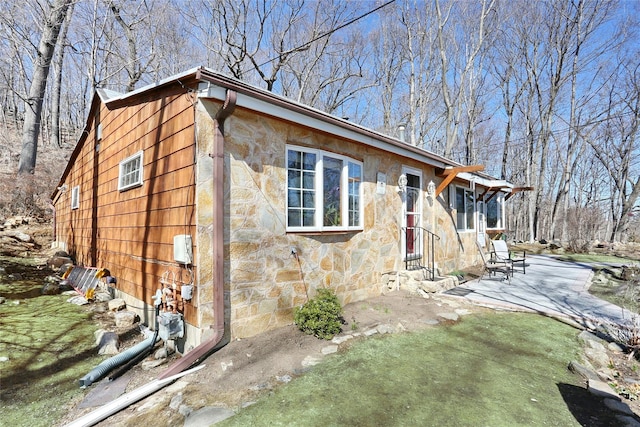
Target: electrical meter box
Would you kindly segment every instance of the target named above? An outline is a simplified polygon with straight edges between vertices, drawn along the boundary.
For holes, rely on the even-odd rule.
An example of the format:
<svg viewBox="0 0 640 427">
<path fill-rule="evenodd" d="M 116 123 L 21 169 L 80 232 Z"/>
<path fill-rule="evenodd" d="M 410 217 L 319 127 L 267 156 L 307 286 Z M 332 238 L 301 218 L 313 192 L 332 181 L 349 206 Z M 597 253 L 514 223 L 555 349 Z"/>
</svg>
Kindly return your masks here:
<svg viewBox="0 0 640 427">
<path fill-rule="evenodd" d="M 170 339 L 182 338 L 184 335 L 184 323 L 181 314 L 177 313 L 176 314 L 167 312 L 159 313 L 158 320 L 159 334 L 158 334 L 163 341 L 166 341 Z"/>
<path fill-rule="evenodd" d="M 174 235 L 174 258 L 175 262 L 182 264 L 193 264 L 192 239 L 190 235 Z"/>
</svg>

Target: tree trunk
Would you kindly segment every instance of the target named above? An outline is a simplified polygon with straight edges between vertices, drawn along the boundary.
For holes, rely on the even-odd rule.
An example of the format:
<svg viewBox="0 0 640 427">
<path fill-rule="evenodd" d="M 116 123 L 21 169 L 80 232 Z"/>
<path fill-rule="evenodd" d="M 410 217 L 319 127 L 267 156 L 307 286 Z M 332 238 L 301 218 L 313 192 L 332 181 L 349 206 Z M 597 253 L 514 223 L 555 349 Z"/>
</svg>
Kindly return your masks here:
<svg viewBox="0 0 640 427">
<path fill-rule="evenodd" d="M 18 168 L 18 174 L 33 173 L 36 165 L 37 146 L 44 95 L 51 63 L 59 35 L 60 29 L 72 0 L 56 0 L 50 9 L 49 14 L 45 19 L 43 30 L 37 52 L 37 59 L 34 64 L 34 71 L 25 108 L 25 117 L 21 144 L 22 148 Z"/>
<path fill-rule="evenodd" d="M 73 10 L 74 4 L 71 4 L 67 12 L 66 18 L 61 30 L 60 41 L 60 46 L 56 53 L 54 60 L 54 70 L 55 74 L 54 85 L 52 92 L 51 121 L 51 141 L 55 146 L 60 147 L 62 146 L 62 142 L 60 124 L 60 102 L 62 82 L 62 70 L 64 61 L 65 47 L 69 25 L 69 24 Z"/>
</svg>

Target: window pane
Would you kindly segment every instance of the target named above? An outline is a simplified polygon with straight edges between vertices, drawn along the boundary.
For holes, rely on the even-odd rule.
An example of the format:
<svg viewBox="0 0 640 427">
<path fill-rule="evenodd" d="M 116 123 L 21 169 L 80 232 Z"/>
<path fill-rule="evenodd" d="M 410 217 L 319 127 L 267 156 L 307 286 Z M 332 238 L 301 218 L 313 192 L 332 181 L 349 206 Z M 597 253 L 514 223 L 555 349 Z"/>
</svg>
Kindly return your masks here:
<svg viewBox="0 0 640 427">
<path fill-rule="evenodd" d="M 288 150 L 288 159 L 287 168 L 290 169 L 301 169 L 301 157 L 302 153 L 300 152 L 295 151 L 291 150 Z"/>
<path fill-rule="evenodd" d="M 303 170 L 308 170 L 315 171 L 316 163 L 316 155 L 312 153 L 304 153 L 304 165 Z"/>
<path fill-rule="evenodd" d="M 360 165 L 352 163 L 348 163 L 349 177 L 349 213 L 348 226 L 360 226 L 360 185 L 362 178 L 362 169 Z"/>
<path fill-rule="evenodd" d="M 474 200 L 474 196 L 473 192 L 465 191 L 466 202 L 465 203 L 466 217 L 466 221 L 467 229 L 470 230 L 474 229 L 474 207 L 475 205 Z"/>
<path fill-rule="evenodd" d="M 315 192 L 313 191 L 304 191 L 303 194 L 303 204 L 304 208 L 311 209 L 315 208 Z"/>
<path fill-rule="evenodd" d="M 288 192 L 288 204 L 289 208 L 297 208 L 301 207 L 300 192 L 299 190 L 289 189 Z"/>
<path fill-rule="evenodd" d="M 324 203 L 323 218 L 323 225 L 328 226 L 338 226 L 342 224 L 341 217 L 342 210 L 341 203 L 341 186 L 342 160 L 324 157 L 323 162 Z"/>
<path fill-rule="evenodd" d="M 288 194 L 287 209 L 288 218 L 287 223 L 291 227 L 311 226 L 315 225 L 314 219 L 315 213 L 315 161 L 316 155 L 292 150 L 288 150 L 287 157 Z"/>
<path fill-rule="evenodd" d="M 288 211 L 288 220 L 287 222 L 288 226 L 292 227 L 296 227 L 301 226 L 301 221 L 300 210 L 291 209 L 289 210 Z"/>
<path fill-rule="evenodd" d="M 466 225 L 465 214 L 465 199 L 464 195 L 465 193 L 464 189 L 460 188 L 456 188 L 456 205 L 457 215 L 456 219 L 457 229 L 464 230 Z"/>
<path fill-rule="evenodd" d="M 497 199 L 493 197 L 486 205 L 486 209 L 487 227 L 490 228 L 498 228 L 498 212 Z"/>
<path fill-rule="evenodd" d="M 304 210 L 303 213 L 304 217 L 303 218 L 303 226 L 314 226 L 315 224 L 315 214 L 314 216 L 315 211 L 313 210 Z"/>
<path fill-rule="evenodd" d="M 299 189 L 300 187 L 300 171 L 296 170 L 289 170 L 288 173 L 288 187 L 291 188 Z"/>
<path fill-rule="evenodd" d="M 303 174 L 303 179 L 302 188 L 307 189 L 314 189 L 315 187 L 315 173 L 313 172 L 306 172 L 306 170 Z"/>
</svg>

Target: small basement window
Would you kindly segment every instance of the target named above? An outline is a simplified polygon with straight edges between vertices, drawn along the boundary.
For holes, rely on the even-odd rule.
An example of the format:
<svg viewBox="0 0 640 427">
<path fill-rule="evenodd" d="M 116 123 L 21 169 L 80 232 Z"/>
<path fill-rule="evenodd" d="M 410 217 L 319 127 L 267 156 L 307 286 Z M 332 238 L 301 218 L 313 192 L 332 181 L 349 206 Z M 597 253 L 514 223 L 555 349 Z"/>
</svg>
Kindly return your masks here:
<svg viewBox="0 0 640 427">
<path fill-rule="evenodd" d="M 79 207 L 79 201 L 80 187 L 75 185 L 72 189 L 71 196 L 71 209 L 78 209 Z"/>
<path fill-rule="evenodd" d="M 119 170 L 118 191 L 124 191 L 134 187 L 141 186 L 143 182 L 143 176 L 142 172 L 143 162 L 143 152 L 141 151 L 123 160 L 119 165 Z"/>
</svg>

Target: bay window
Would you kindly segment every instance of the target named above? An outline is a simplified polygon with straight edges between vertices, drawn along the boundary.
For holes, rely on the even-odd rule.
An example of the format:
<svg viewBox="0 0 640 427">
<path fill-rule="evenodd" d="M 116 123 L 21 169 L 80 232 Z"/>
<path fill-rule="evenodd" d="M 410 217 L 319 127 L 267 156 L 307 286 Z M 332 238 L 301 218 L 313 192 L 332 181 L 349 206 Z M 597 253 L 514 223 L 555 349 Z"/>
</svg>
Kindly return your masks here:
<svg viewBox="0 0 640 427">
<path fill-rule="evenodd" d="M 323 151 L 300 147 L 288 146 L 286 162 L 287 166 L 287 231 L 298 231 L 347 230 L 362 228 L 362 211 L 361 206 L 362 190 L 361 186 L 363 169 L 361 162 L 339 155 Z"/>
</svg>

